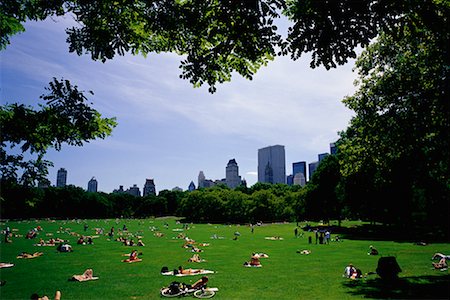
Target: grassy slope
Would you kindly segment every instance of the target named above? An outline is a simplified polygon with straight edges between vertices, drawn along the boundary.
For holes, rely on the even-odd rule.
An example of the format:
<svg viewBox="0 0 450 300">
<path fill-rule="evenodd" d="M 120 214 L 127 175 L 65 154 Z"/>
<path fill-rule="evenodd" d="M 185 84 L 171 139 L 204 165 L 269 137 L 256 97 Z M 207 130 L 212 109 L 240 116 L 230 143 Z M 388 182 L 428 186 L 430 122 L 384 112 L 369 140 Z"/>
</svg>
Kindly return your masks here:
<svg viewBox="0 0 450 300">
<path fill-rule="evenodd" d="M 90 234 L 94 234 L 93 227 L 103 227 L 107 233 L 113 225 L 116 230 L 126 224 L 130 232 L 136 233 L 142 229 L 146 246 L 138 249 L 143 252 L 143 262 L 131 264 L 122 263 L 122 254 L 129 253 L 132 249 L 102 236 L 94 240 L 95 245 L 76 246 L 76 238 L 67 234 L 57 234 L 58 226 L 68 227 L 79 233 L 83 233 L 83 223 L 57 221 L 53 223 L 44 221 L 12 222 L 7 224 L 12 228 L 17 228 L 20 234 L 25 234 L 30 228 L 40 225 L 44 228 L 39 237 L 46 239 L 45 233 L 52 233 L 57 237 L 70 240 L 74 249 L 74 253 L 58 253 L 54 247 L 37 247 L 32 245 L 36 240 L 31 241 L 24 238 L 15 238 L 13 243 L 0 245 L 0 262 L 11 262 L 15 264 L 14 268 L 0 269 L 0 277 L 8 283 L 0 289 L 0 299 L 28 299 L 32 293 L 53 295 L 56 290 L 62 291 L 62 299 L 159 299 L 159 289 L 174 280 L 193 282 L 200 276 L 176 277 L 161 276 L 159 272 L 162 266 L 168 266 L 170 270 L 179 266 L 215 270 L 217 274 L 211 274 L 209 286 L 220 288 L 215 298 L 220 299 L 350 299 L 368 297 L 418 298 L 442 297 L 448 295 L 449 278 L 447 272 L 431 270 L 430 258 L 434 252 L 450 253 L 450 244 L 434 244 L 423 246 L 386 241 L 346 240 L 339 243 L 333 242 L 328 245 L 308 245 L 309 232 L 296 239 L 293 233 L 296 224 L 279 224 L 257 227 L 252 235 L 248 226 L 195 224 L 186 232 L 189 237 L 199 242 L 211 243 L 200 256 L 208 261 L 198 264 L 186 262 L 192 254 L 181 247 L 183 241 L 173 238 L 178 233 L 171 230 L 182 227 L 172 219 L 167 220 L 169 228 L 165 230 L 162 219 L 148 219 L 143 221 L 131 220 L 108 220 L 88 220 Z M 364 272 L 375 271 L 378 258 L 365 254 L 372 243 L 383 255 L 395 255 L 403 271 L 400 275 L 409 286 L 391 287 L 390 294 L 382 294 L 386 287 L 376 280 L 364 280 L 360 282 L 350 282 L 341 277 L 344 268 L 350 261 Z M 267 253 L 271 257 L 262 260 L 263 268 L 243 268 L 242 263 L 248 260 L 252 251 Z M 99 276 L 100 280 L 80 283 L 67 281 L 74 274 L 80 274 L 87 268 L 93 268 L 95 276 Z M 45 252 L 43 256 L 32 260 L 15 259 L 20 251 L 34 252 L 39 251 Z M 154 237 L 150 226 L 156 226 L 166 234 L 163 238 Z M 264 240 L 265 236 L 283 236 L 283 241 Z M 306 248 L 313 252 L 309 255 L 300 255 L 295 252 Z M 242 234 L 237 241 L 232 240 L 235 230 Z M 210 238 L 214 233 L 226 238 L 215 240 Z M 446 286 L 448 291 L 434 291 Z M 437 285 L 432 283 L 440 280 L 444 282 Z"/>
</svg>

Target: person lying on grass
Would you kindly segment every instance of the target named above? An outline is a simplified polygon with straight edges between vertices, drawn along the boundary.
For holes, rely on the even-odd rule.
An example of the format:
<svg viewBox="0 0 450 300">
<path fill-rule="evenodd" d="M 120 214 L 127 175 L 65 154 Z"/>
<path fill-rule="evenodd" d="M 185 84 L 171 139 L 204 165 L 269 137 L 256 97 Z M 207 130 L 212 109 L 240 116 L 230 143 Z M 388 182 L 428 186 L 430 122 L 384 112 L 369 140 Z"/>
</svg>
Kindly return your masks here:
<svg viewBox="0 0 450 300">
<path fill-rule="evenodd" d="M 17 257 L 18 258 L 30 259 L 38 257 L 43 255 L 43 253 L 41 252 L 36 252 L 32 254 L 25 252 L 20 253 Z"/>
<path fill-rule="evenodd" d="M 73 281 L 80 281 L 78 282 L 84 281 L 95 280 L 99 278 L 93 276 L 93 271 L 92 269 L 88 269 L 81 275 L 73 275 L 70 280 Z"/>
<path fill-rule="evenodd" d="M 194 269 L 188 268 L 190 269 L 185 269 L 181 266 L 179 266 L 177 271 L 179 275 L 180 274 L 195 274 L 202 273 L 203 271 L 203 269 Z"/>
</svg>

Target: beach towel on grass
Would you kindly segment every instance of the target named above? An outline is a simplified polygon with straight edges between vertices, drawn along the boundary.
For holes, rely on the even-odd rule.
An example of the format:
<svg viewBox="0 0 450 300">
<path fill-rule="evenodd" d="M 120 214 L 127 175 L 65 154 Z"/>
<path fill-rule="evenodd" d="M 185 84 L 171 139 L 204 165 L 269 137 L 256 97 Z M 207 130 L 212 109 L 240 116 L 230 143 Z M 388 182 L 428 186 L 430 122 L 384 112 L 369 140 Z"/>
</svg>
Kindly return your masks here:
<svg viewBox="0 0 450 300">
<path fill-rule="evenodd" d="M 0 263 L 0 268 L 7 268 L 12 267 L 15 265 L 11 263 Z"/>
<path fill-rule="evenodd" d="M 244 267 L 254 268 L 258 268 L 263 266 L 261 265 L 256 265 L 244 264 Z"/>
</svg>

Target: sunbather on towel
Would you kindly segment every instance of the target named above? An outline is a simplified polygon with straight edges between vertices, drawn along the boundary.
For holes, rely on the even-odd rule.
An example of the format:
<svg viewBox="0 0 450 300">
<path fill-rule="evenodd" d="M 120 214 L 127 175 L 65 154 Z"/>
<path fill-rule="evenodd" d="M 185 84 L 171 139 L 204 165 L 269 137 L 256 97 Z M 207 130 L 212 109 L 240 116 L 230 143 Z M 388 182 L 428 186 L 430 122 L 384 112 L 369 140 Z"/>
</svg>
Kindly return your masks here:
<svg viewBox="0 0 450 300">
<path fill-rule="evenodd" d="M 1 262 L 0 264 L 0 268 L 7 268 L 12 267 L 15 265 L 11 263 L 5 263 Z"/>
<path fill-rule="evenodd" d="M 85 281 L 98 279 L 98 277 L 93 277 L 93 271 L 92 269 L 88 269 L 81 275 L 73 275 L 71 279 L 71 280 L 76 281 Z"/>
<path fill-rule="evenodd" d="M 200 269 L 194 269 L 188 268 L 190 269 L 185 269 L 181 266 L 179 266 L 178 270 L 178 274 L 195 274 L 200 273 L 204 270 Z"/>
<path fill-rule="evenodd" d="M 38 257 L 43 255 L 43 253 L 41 252 L 36 252 L 32 254 L 25 252 L 23 252 L 16 257 L 18 258 L 22 258 L 29 259 Z"/>
</svg>

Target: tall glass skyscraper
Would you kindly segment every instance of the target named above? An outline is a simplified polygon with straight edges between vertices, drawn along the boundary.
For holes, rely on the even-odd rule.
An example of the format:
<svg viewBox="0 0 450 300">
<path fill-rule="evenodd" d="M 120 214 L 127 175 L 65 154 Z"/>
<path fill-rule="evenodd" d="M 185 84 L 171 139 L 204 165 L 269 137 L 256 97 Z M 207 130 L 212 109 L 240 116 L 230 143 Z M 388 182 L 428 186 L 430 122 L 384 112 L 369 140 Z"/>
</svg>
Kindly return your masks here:
<svg viewBox="0 0 450 300">
<path fill-rule="evenodd" d="M 143 191 L 143 195 L 144 197 L 148 195 L 156 195 L 156 187 L 154 181 L 154 179 L 146 179 L 146 181 L 144 185 Z"/>
<path fill-rule="evenodd" d="M 97 192 L 98 184 L 97 179 L 96 181 L 95 177 L 91 177 L 93 178 L 90 180 L 89 179 L 87 191 L 90 192 Z"/>
<path fill-rule="evenodd" d="M 64 168 L 60 168 L 57 173 L 57 177 L 56 186 L 59 187 L 65 187 L 67 182 L 67 172 Z"/>
<path fill-rule="evenodd" d="M 319 161 L 315 161 L 317 162 L 313 162 L 309 164 L 309 180 L 311 180 L 313 175 L 313 174 L 317 168 L 319 164 Z"/>
<path fill-rule="evenodd" d="M 285 150 L 284 146 L 280 145 L 276 145 L 272 146 L 269 146 L 258 150 L 258 182 L 273 183 L 286 183 L 285 156 Z"/>
<path fill-rule="evenodd" d="M 303 176 L 297 176 L 298 180 L 297 179 L 297 184 L 299 184 L 303 186 L 307 183 L 303 181 L 306 181 L 307 175 L 306 166 L 306 162 L 304 161 L 300 161 L 302 162 L 295 162 L 292 164 L 293 168 L 293 172 L 292 174 L 294 179 L 296 175 L 300 173 Z M 294 180 L 293 178 L 293 182 L 294 184 Z"/>
<path fill-rule="evenodd" d="M 233 189 L 240 185 L 241 183 L 241 178 L 239 175 L 239 169 L 237 163 L 235 159 L 230 159 L 226 167 L 226 184 L 229 188 Z"/>
</svg>

